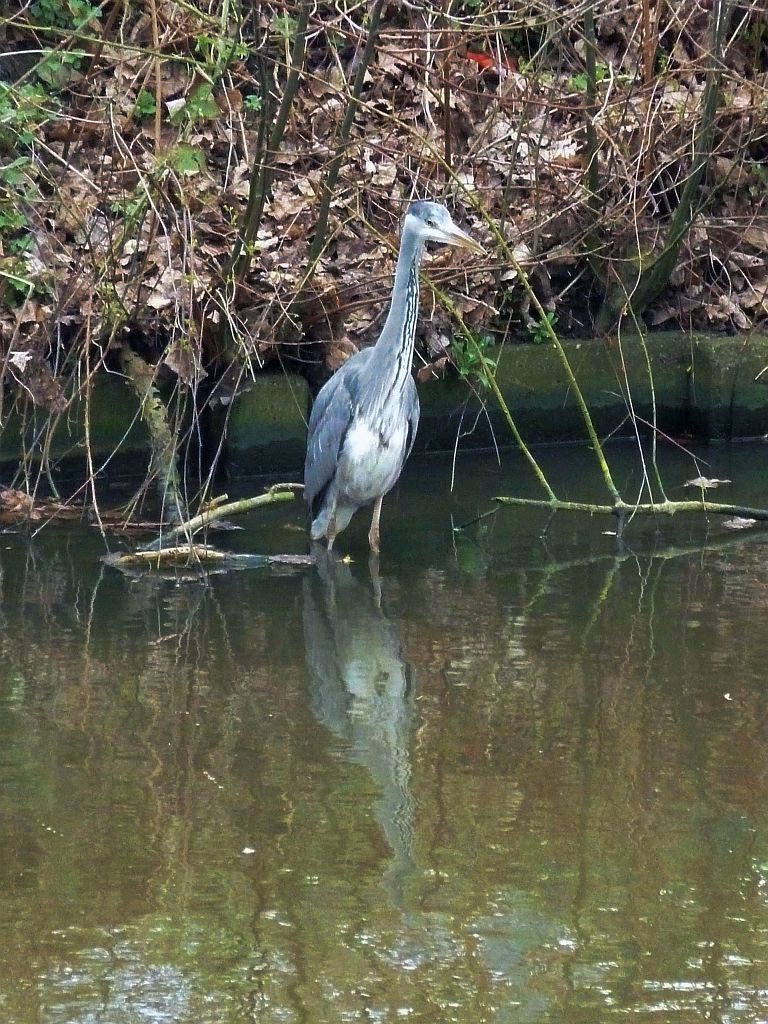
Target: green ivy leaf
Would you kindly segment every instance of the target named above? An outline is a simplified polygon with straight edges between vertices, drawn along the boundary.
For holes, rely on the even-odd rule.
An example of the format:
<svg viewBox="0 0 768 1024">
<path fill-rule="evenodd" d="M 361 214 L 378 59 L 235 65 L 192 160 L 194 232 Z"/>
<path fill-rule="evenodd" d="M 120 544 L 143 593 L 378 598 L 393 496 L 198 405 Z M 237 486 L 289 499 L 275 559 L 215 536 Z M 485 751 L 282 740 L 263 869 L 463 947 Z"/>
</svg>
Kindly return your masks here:
<svg viewBox="0 0 768 1024">
<path fill-rule="evenodd" d="M 149 117 L 155 114 L 156 110 L 155 96 L 146 89 L 141 89 L 137 96 L 134 111 L 135 115 L 139 118 Z"/>
<path fill-rule="evenodd" d="M 205 168 L 205 157 L 202 150 L 186 144 L 180 144 L 170 151 L 168 155 L 168 163 L 179 174 L 190 176 L 198 173 Z"/>
<path fill-rule="evenodd" d="M 79 62 L 79 58 L 66 54 L 61 55 L 52 53 L 43 59 L 35 70 L 37 77 L 50 88 L 56 91 L 60 91 L 66 88 L 75 80 L 80 77 L 75 64 Z"/>
<path fill-rule="evenodd" d="M 176 125 L 185 120 L 193 122 L 214 119 L 220 116 L 220 110 L 213 96 L 212 86 L 206 81 L 197 86 L 187 98 L 185 103 L 172 111 L 170 119 L 172 124 Z"/>
</svg>

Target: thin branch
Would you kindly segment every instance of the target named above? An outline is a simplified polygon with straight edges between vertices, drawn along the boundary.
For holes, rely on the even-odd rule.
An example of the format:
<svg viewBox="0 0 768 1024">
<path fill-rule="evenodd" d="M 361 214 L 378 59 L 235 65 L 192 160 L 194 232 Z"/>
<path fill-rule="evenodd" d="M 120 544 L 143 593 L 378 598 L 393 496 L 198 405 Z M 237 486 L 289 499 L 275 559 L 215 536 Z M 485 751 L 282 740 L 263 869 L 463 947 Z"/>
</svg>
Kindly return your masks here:
<svg viewBox="0 0 768 1024">
<path fill-rule="evenodd" d="M 573 511 L 621 517 L 629 515 L 661 515 L 672 516 L 679 513 L 692 512 L 702 512 L 706 514 L 743 517 L 768 522 L 768 510 L 744 506 L 703 501 L 674 501 L 670 500 L 632 505 L 621 500 L 612 505 L 567 501 L 556 499 L 550 501 L 515 497 L 499 496 L 493 499 L 503 505 L 536 507 L 554 511 Z"/>
<path fill-rule="evenodd" d="M 107 564 L 120 568 L 143 567 L 160 570 L 174 568 L 197 568 L 212 567 L 217 569 L 260 568 L 273 565 L 300 568 L 315 565 L 315 558 L 311 555 L 270 555 L 224 552 L 206 545 L 186 544 L 152 551 L 143 550 L 116 555 L 109 555 L 104 560 Z"/>
<path fill-rule="evenodd" d="M 378 36 L 378 27 L 384 0 L 376 0 L 371 10 L 368 21 L 368 37 L 357 69 L 344 118 L 340 127 L 336 142 L 336 150 L 327 170 L 323 184 L 323 192 L 317 218 L 314 236 L 307 257 L 307 262 L 311 269 L 324 249 L 328 217 L 336 183 L 346 151 L 347 143 L 358 105 L 366 74 L 372 59 Z"/>
<path fill-rule="evenodd" d="M 311 11 L 314 5 L 310 0 L 305 0 L 301 7 L 295 33 L 291 57 L 291 66 L 287 77 L 279 110 L 270 134 L 267 152 L 260 149 L 251 174 L 248 200 L 242 223 L 242 229 L 235 244 L 231 258 L 228 276 L 232 275 L 238 281 L 242 281 L 248 272 L 252 256 L 251 245 L 257 233 L 274 172 L 272 161 L 281 144 L 288 120 L 289 114 L 297 92 L 305 55 L 307 27 Z M 266 92 L 262 98 L 264 104 L 269 103 Z M 261 80 L 263 88 L 264 80 L 263 75 Z"/>
<path fill-rule="evenodd" d="M 265 494 L 224 504 L 218 504 L 205 510 L 193 518 L 164 533 L 162 537 L 143 546 L 142 551 L 155 551 L 174 542 L 180 536 L 190 537 L 199 530 L 225 517 L 245 513 L 261 507 L 293 500 L 297 485 L 280 484 L 274 486 Z"/>
<path fill-rule="evenodd" d="M 181 481 L 176 461 L 178 446 L 177 434 L 170 425 L 167 407 L 160 394 L 157 385 L 155 368 L 125 344 L 118 349 L 121 367 L 140 400 L 141 415 L 149 433 L 152 453 L 152 474 L 157 477 L 160 496 L 164 508 L 168 509 L 172 521 L 179 521 L 184 504 Z"/>
<path fill-rule="evenodd" d="M 597 95 L 596 56 L 597 49 L 594 16 L 594 0 L 588 0 L 584 10 L 584 26 L 586 89 L 586 125 L 585 123 L 587 165 L 586 169 L 587 205 L 591 220 L 591 231 L 593 231 L 599 215 L 599 199 L 598 152 L 599 148 L 596 127 Z"/>
<path fill-rule="evenodd" d="M 483 377 L 490 388 L 503 414 L 515 441 L 531 467 L 539 482 L 551 501 L 557 501 L 556 497 L 544 473 L 523 438 L 514 420 L 496 380 L 494 370 L 489 364 L 471 329 L 467 326 L 460 311 L 447 294 L 432 286 L 433 293 L 438 295 L 442 303 L 455 319 L 463 336 L 471 348 L 480 365 Z"/>
<path fill-rule="evenodd" d="M 716 116 L 718 108 L 723 68 L 722 59 L 722 45 L 729 7 L 728 0 L 715 0 L 712 16 L 712 44 L 707 57 L 707 71 L 702 104 L 701 124 L 694 138 L 692 166 L 684 184 L 677 207 L 674 212 L 665 243 L 658 257 L 646 269 L 641 266 L 642 254 L 629 262 L 628 269 L 637 274 L 636 283 L 630 289 L 625 285 L 626 273 L 622 274 L 613 294 L 608 297 L 596 320 L 596 328 L 602 332 L 612 327 L 630 304 L 636 317 L 658 296 L 667 285 L 676 263 L 681 245 L 708 200 L 696 202 L 703 177 L 711 159 Z"/>
</svg>

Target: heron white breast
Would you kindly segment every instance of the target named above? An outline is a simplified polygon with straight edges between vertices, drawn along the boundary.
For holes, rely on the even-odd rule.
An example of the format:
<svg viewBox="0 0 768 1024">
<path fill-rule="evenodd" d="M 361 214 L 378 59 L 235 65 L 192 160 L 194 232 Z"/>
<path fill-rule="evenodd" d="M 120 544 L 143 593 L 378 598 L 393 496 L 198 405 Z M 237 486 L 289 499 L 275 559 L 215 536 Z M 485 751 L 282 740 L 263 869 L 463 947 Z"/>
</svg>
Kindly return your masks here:
<svg viewBox="0 0 768 1024">
<path fill-rule="evenodd" d="M 363 503 L 373 500 L 388 491 L 397 480 L 403 463 L 407 433 L 406 424 L 384 437 L 380 431 L 374 429 L 363 419 L 358 419 L 352 425 L 347 434 L 337 476 L 340 489 L 354 500 Z"/>
<path fill-rule="evenodd" d="M 358 419 L 353 423 L 348 432 L 344 448 L 344 454 L 351 462 L 358 463 L 365 462 L 380 446 L 379 436 L 364 420 Z"/>
</svg>

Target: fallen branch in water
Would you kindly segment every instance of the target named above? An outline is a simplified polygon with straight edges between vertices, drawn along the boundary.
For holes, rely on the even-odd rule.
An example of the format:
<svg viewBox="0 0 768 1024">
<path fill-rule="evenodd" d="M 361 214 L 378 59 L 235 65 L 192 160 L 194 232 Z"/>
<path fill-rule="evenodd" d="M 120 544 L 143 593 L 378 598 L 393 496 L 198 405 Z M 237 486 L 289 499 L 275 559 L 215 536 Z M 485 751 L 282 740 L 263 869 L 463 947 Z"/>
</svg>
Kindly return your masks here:
<svg viewBox="0 0 768 1024">
<path fill-rule="evenodd" d="M 302 489 L 302 485 L 287 483 L 275 484 L 264 494 L 231 502 L 222 503 L 220 498 L 193 518 L 165 532 L 157 539 L 143 546 L 140 552 L 156 552 L 171 545 L 180 536 L 191 538 L 194 533 L 220 519 L 230 516 L 241 514 L 264 506 L 292 500 L 296 491 Z"/>
<path fill-rule="evenodd" d="M 225 554 L 205 545 L 191 544 L 184 544 L 176 546 L 163 548 L 153 551 L 143 550 L 112 556 L 107 556 L 106 563 L 117 566 L 144 566 L 155 568 L 181 565 L 186 566 L 192 561 L 203 563 L 221 563 L 225 558 Z"/>
<path fill-rule="evenodd" d="M 631 504 L 620 500 L 611 505 L 569 501 L 557 499 L 532 499 L 500 496 L 493 499 L 500 504 L 543 508 L 551 512 L 558 511 L 575 511 L 593 514 L 612 515 L 619 520 L 619 535 L 627 518 L 636 515 L 661 515 L 672 516 L 678 513 L 691 512 L 702 512 L 706 514 L 736 516 L 762 521 L 768 521 L 768 510 L 738 505 L 704 501 L 705 500 L 675 501 L 669 500 L 638 504 Z"/>
</svg>

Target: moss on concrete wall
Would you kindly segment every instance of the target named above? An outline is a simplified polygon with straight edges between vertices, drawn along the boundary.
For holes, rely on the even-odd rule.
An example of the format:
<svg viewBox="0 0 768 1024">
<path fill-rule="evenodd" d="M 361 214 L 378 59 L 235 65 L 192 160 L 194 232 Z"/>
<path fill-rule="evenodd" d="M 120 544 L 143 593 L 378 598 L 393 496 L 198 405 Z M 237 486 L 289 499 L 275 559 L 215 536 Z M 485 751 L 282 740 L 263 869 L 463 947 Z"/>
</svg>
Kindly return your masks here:
<svg viewBox="0 0 768 1024">
<path fill-rule="evenodd" d="M 768 364 L 768 338 L 760 336 L 724 337 L 668 333 L 649 335 L 644 346 L 637 338 L 625 337 L 619 342 L 587 341 L 566 343 L 568 355 L 600 434 L 633 432 L 628 415 L 628 392 L 634 414 L 650 422 L 655 401 L 658 426 L 667 433 L 716 440 L 763 435 L 768 432 L 768 373 L 758 376 Z M 230 476 L 300 472 L 303 464 L 309 395 L 304 379 L 290 374 L 263 375 L 229 407 L 219 407 L 208 426 L 216 440 L 224 438 L 223 468 Z M 522 434 L 530 443 L 584 440 L 587 432 L 555 349 L 548 345 L 507 346 L 497 353 L 499 385 Z M 479 389 L 487 411 L 462 381 L 452 375 L 419 385 L 422 408 L 417 451 L 452 450 L 461 431 L 461 447 L 481 447 L 511 443 L 508 428 L 488 389 Z M 106 373 L 99 380 L 90 398 L 92 450 L 99 461 L 116 451 L 122 454 L 145 454 L 149 461 L 148 443 L 135 396 L 123 379 Z M 45 412 L 31 410 L 25 421 L 16 413 L 7 418 L 0 433 L 0 460 L 10 468 L 18 464 L 23 448 L 38 456 L 47 443 L 53 459 L 83 458 L 85 401 L 78 401 L 48 436 Z"/>
</svg>

